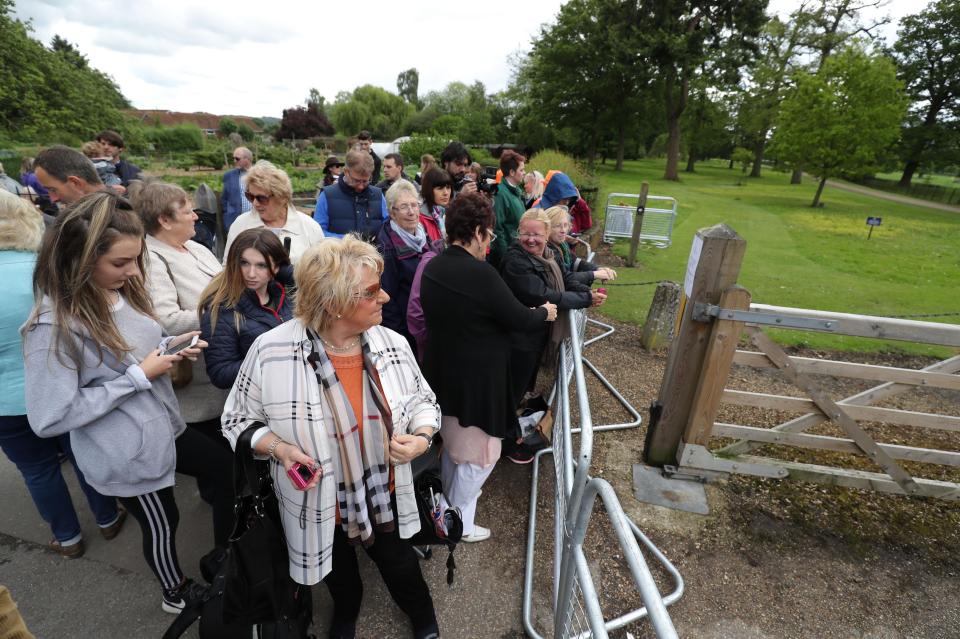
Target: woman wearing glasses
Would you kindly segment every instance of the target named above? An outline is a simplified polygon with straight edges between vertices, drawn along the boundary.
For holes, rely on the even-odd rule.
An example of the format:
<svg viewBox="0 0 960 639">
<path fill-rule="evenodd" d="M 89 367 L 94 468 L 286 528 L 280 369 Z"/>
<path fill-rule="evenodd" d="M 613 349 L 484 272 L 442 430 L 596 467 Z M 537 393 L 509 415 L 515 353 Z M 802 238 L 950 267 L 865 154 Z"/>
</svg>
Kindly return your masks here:
<svg viewBox="0 0 960 639">
<path fill-rule="evenodd" d="M 384 269 L 381 282 L 390 299 L 383 307 L 383 325 L 403 335 L 415 350 L 416 345 L 407 329 L 407 308 L 413 280 L 421 258 L 430 247 L 431 242 L 441 239 L 439 226 L 434 219 L 421 213 L 418 194 L 413 184 L 405 180 L 398 180 L 385 192 L 390 218 L 377 235 L 377 245 L 384 259 Z"/>
<path fill-rule="evenodd" d="M 275 233 L 287 249 L 291 262 L 295 264 L 306 249 L 323 239 L 324 234 L 319 225 L 308 215 L 299 212 L 292 205 L 293 192 L 291 182 L 286 173 L 268 161 L 260 160 L 247 172 L 245 196 L 252 205 L 252 210 L 239 216 L 230 227 L 225 248 L 224 255 L 228 254 L 231 244 L 241 232 L 253 228 L 269 228 Z"/>
<path fill-rule="evenodd" d="M 549 216 L 542 209 L 530 209 L 520 219 L 518 238 L 506 251 L 501 267 L 503 279 L 521 303 L 530 307 L 551 301 L 560 311 L 601 305 L 606 298 L 605 294 L 591 290 L 589 285 L 579 282 L 570 271 L 562 268 L 548 242 L 552 230 Z M 515 401 L 514 406 L 518 405 L 525 392 L 533 389 L 541 359 L 552 369 L 557 347 L 569 330 L 564 313 L 551 327 L 541 326 L 532 331 L 517 330 L 512 333 L 513 350 L 511 364 Z M 512 461 L 524 464 L 528 455 L 511 456 Z M 545 381 L 537 390 L 548 391 L 551 381 Z"/>
<path fill-rule="evenodd" d="M 432 600 L 409 539 L 420 527 L 409 462 L 429 450 L 441 416 L 435 397 L 422 375 L 405 339 L 379 326 L 388 296 L 379 285 L 384 262 L 376 249 L 352 233 L 338 241 L 326 240 L 306 251 L 294 270 L 298 288 L 293 319 L 260 336 L 250 347 L 227 402 L 223 423 L 224 435 L 235 445 L 242 432 L 254 427 L 252 446 L 257 454 L 270 457 L 274 488 L 280 503 L 293 580 L 308 586 L 324 580 L 335 604 L 328 636 L 336 638 L 370 634 L 356 631 L 363 591 L 355 550 L 360 545 L 376 564 L 392 597 L 411 621 L 414 638 L 437 637 L 438 628 Z M 298 463 L 312 472 L 312 479 L 300 487 L 286 475 Z"/>
</svg>

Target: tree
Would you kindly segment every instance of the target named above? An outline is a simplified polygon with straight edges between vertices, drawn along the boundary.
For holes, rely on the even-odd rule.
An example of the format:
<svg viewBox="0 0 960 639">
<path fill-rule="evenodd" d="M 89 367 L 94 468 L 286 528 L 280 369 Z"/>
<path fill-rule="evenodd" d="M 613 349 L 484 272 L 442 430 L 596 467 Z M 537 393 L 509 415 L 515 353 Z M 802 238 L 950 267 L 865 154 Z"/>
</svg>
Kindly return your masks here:
<svg viewBox="0 0 960 639">
<path fill-rule="evenodd" d="M 699 86 L 695 92 L 690 105 L 683 117 L 683 129 L 687 159 L 686 172 L 694 172 L 695 163 L 699 160 L 724 155 L 730 151 L 730 136 L 728 131 L 729 117 L 726 105 L 711 97 L 706 86 Z"/>
<path fill-rule="evenodd" d="M 753 162 L 754 156 L 751 151 L 743 147 L 736 147 L 731 154 L 731 163 L 737 165 L 741 165 L 741 175 L 738 179 L 738 185 L 742 185 L 742 181 L 746 174 L 747 170 Z"/>
<path fill-rule="evenodd" d="M 319 136 L 325 136 L 332 135 L 335 131 L 333 126 L 323 113 L 322 114 L 315 103 L 305 107 L 299 106 L 284 110 L 279 128 L 274 136 L 278 139 L 304 139 Z"/>
<path fill-rule="evenodd" d="M 229 137 L 230 134 L 238 132 L 238 124 L 232 118 L 224 117 L 220 119 L 218 126 L 218 134 L 222 137 Z"/>
<path fill-rule="evenodd" d="M 0 129 L 10 137 L 26 141 L 78 143 L 104 128 L 117 126 L 122 120 L 119 109 L 130 106 L 113 80 L 91 66 L 74 45 L 59 37 L 54 38 L 50 49 L 31 36 L 31 24 L 13 18 L 13 0 L 0 0 Z"/>
<path fill-rule="evenodd" d="M 665 180 L 679 180 L 678 167 L 681 144 L 680 120 L 687 106 L 691 82 L 696 72 L 708 58 L 712 58 L 717 68 L 734 75 L 756 52 L 755 40 L 765 20 L 764 11 L 766 0 L 642 0 L 638 24 L 647 35 L 650 54 L 659 71 L 663 86 L 668 135 Z"/>
<path fill-rule="evenodd" d="M 949 156 L 956 157 L 958 152 L 957 120 L 960 116 L 960 5 L 956 0 L 937 0 L 920 13 L 903 18 L 894 48 L 897 53 L 901 77 L 913 102 L 907 125 L 903 132 L 904 168 L 899 184 L 908 187 L 914 174 L 922 164 Z"/>
<path fill-rule="evenodd" d="M 305 102 L 305 107 L 315 106 L 318 111 L 326 116 L 327 116 L 325 100 L 324 96 L 315 88 L 311 88 Z"/>
<path fill-rule="evenodd" d="M 418 97 L 419 74 L 416 68 L 412 68 L 398 73 L 397 86 L 399 96 L 409 103 L 418 108 L 421 106 Z"/>
<path fill-rule="evenodd" d="M 535 135 L 540 143 L 552 138 L 567 148 L 585 156 L 592 163 L 605 138 L 616 136 L 621 159 L 638 107 L 640 88 L 650 83 L 649 65 L 645 64 L 637 5 L 619 0 L 572 0 L 562 6 L 554 24 L 542 26 L 529 54 L 516 60 L 509 95 L 519 105 L 517 111 L 518 131 L 529 137 L 528 124 L 539 122 Z M 538 146 L 532 139 L 524 139 L 527 144 Z M 545 137 L 543 126 L 553 130 Z"/>
<path fill-rule="evenodd" d="M 350 92 L 340 92 L 331 108 L 331 116 L 338 130 L 351 136 L 362 130 L 369 130 L 376 139 L 394 139 L 400 134 L 403 124 L 414 110 L 413 105 L 406 103 L 401 97 L 382 88 L 371 85 L 363 85 Z"/>
<path fill-rule="evenodd" d="M 811 206 L 819 206 L 821 195 L 827 179 L 842 173 L 862 174 L 872 168 L 880 155 L 895 141 L 906 107 L 906 100 L 893 63 L 886 57 L 868 54 L 859 46 L 850 46 L 827 59 L 819 73 L 798 72 L 795 77 L 796 89 L 783 103 L 773 144 L 778 158 L 792 164 L 805 166 L 821 179 Z"/>
</svg>

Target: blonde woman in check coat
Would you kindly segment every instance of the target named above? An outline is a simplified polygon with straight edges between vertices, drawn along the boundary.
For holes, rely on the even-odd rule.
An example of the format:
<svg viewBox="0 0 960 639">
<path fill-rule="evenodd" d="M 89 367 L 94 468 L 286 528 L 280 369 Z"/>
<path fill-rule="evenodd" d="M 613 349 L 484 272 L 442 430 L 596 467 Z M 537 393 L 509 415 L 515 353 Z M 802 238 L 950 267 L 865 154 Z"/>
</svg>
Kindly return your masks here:
<svg viewBox="0 0 960 639">
<path fill-rule="evenodd" d="M 440 421 L 440 410 L 405 338 L 379 325 L 388 296 L 379 286 L 384 263 L 375 248 L 352 235 L 323 241 L 305 251 L 294 271 L 298 287 L 294 319 L 260 336 L 251 346 L 226 403 L 222 430 L 233 446 L 246 428 L 256 427 L 253 444 L 256 454 L 270 458 L 275 490 L 280 501 L 292 579 L 307 586 L 324 580 L 335 603 L 330 637 L 354 637 L 362 593 L 354 546 L 361 546 L 376 563 L 395 602 L 411 619 L 414 638 L 439 636 L 433 602 L 408 539 L 420 529 L 409 462 L 429 450 Z M 303 490 L 298 489 L 286 472 L 297 462 L 316 471 Z"/>
</svg>

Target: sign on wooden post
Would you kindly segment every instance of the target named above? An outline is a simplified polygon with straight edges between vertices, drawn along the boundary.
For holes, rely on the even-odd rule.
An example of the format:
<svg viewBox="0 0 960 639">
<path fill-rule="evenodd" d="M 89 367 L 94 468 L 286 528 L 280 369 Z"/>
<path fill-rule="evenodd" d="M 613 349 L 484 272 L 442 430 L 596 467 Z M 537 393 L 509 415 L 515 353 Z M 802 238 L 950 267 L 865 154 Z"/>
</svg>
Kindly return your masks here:
<svg viewBox="0 0 960 639">
<path fill-rule="evenodd" d="M 644 448 L 644 460 L 651 465 L 675 464 L 677 450 L 690 419 L 694 398 L 701 375 L 713 324 L 695 321 L 693 315 L 696 301 L 717 305 L 723 292 L 736 283 L 747 242 L 726 224 L 719 224 L 696 232 L 684 284 L 684 292 L 689 299 L 684 309 L 680 329 L 671 346 L 660 392 L 655 406 L 660 415 L 655 424 L 651 421 Z"/>
<path fill-rule="evenodd" d="M 648 182 L 643 182 L 641 186 L 638 202 L 633 223 L 630 250 L 627 261 L 627 267 L 634 267 L 639 246 L 639 237 L 641 233 L 649 188 Z"/>
</svg>

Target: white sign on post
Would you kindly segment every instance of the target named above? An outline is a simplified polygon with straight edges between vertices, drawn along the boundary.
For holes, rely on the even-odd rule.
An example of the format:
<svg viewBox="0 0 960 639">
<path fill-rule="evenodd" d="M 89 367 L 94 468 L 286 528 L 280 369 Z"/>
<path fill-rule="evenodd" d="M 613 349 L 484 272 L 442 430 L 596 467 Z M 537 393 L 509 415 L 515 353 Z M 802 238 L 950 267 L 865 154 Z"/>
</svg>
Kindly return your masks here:
<svg viewBox="0 0 960 639">
<path fill-rule="evenodd" d="M 694 279 L 703 246 L 703 239 L 699 234 L 695 234 L 692 245 L 686 270 L 684 282 L 684 292 L 687 298 L 691 298 Z"/>
</svg>

